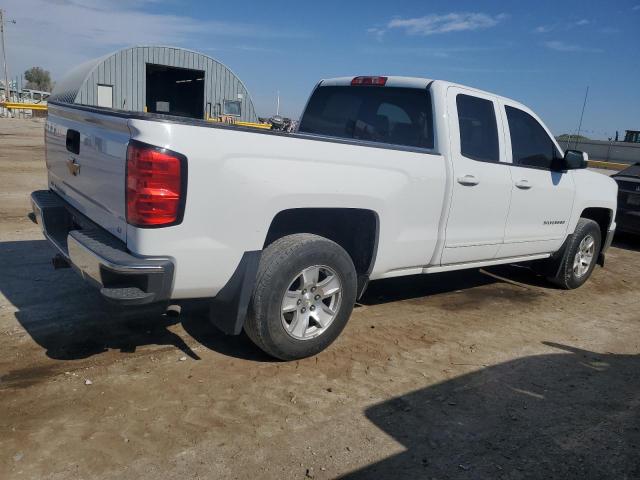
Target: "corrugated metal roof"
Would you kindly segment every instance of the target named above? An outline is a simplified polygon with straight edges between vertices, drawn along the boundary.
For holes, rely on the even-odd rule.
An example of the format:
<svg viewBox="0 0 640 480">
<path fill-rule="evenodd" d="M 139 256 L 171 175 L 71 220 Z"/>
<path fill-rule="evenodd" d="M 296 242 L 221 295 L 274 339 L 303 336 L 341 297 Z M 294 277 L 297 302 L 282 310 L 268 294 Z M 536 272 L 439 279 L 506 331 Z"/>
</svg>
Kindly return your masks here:
<svg viewBox="0 0 640 480">
<path fill-rule="evenodd" d="M 88 75 L 96 66 L 115 53 L 115 52 L 98 58 L 90 60 L 74 68 L 61 80 L 56 83 L 49 100 L 56 101 L 68 103 L 74 103 L 77 95 Z"/>
<path fill-rule="evenodd" d="M 162 46 L 137 46 L 123 49 L 87 62 L 75 68 L 56 85 L 49 100 L 93 106 L 97 106 L 97 85 L 108 85 L 113 87 L 113 107 L 118 109 L 143 112 L 146 106 L 146 64 L 155 64 L 188 69 L 201 70 L 205 72 L 205 108 L 211 105 L 211 110 L 222 110 L 225 101 L 241 101 L 241 120 L 251 122 L 257 121 L 254 105 L 244 84 L 230 69 L 220 62 L 204 54 L 176 47 Z"/>
</svg>

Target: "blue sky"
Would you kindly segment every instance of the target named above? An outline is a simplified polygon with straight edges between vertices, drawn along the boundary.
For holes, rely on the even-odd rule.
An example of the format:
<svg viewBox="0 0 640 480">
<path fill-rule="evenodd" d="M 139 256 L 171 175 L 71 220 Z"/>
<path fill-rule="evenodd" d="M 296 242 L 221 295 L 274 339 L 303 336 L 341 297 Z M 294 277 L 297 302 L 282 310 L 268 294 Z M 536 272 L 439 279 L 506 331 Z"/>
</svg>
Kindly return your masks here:
<svg viewBox="0 0 640 480">
<path fill-rule="evenodd" d="M 276 90 L 280 91 L 282 112 L 295 117 L 299 115 L 313 86 L 320 79 L 334 76 L 368 74 L 410 75 L 450 80 L 492 91 L 521 101 L 537 111 L 556 134 L 576 131 L 586 86 L 591 87 L 582 129 L 592 138 L 606 138 L 626 129 L 640 129 L 640 0 L 620 1 L 537 1 L 533 2 L 427 1 L 388 1 L 256 2 L 153 0 L 5 0 L 2 6 L 16 23 L 7 27 L 9 66 L 12 76 L 35 64 L 45 67 L 58 79 L 75 64 L 125 46 L 140 44 L 176 45 L 206 53 L 228 65 L 246 84 L 260 115 L 274 114 Z"/>
</svg>

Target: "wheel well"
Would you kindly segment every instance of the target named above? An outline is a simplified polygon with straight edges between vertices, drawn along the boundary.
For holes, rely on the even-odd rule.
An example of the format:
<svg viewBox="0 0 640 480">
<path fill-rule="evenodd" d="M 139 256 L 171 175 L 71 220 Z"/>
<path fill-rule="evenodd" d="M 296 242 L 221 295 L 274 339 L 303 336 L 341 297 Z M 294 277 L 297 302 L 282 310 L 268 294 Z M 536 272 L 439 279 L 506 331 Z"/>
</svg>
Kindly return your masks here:
<svg viewBox="0 0 640 480">
<path fill-rule="evenodd" d="M 372 269 L 374 264 L 378 238 L 378 217 L 376 213 L 370 210 L 349 208 L 297 208 L 281 211 L 275 216 L 271 224 L 264 244 L 264 248 L 278 239 L 284 236 L 296 233 L 310 233 L 325 237 L 337 243 L 344 248 L 351 257 L 357 272 L 359 276 L 368 276 Z"/>
<path fill-rule="evenodd" d="M 581 215 L 582 218 L 587 218 L 595 221 L 599 225 L 602 239 L 602 242 L 604 242 L 611 222 L 612 216 L 612 211 L 608 209 L 604 208 L 597 208 L 588 208 L 583 211 Z"/>
</svg>

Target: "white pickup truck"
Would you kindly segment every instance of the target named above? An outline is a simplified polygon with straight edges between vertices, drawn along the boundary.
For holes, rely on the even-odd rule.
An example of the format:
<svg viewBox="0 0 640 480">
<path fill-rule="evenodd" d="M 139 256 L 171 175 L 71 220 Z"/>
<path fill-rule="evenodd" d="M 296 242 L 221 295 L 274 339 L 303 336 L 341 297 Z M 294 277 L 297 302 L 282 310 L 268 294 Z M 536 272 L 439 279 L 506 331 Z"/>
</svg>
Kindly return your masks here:
<svg viewBox="0 0 640 480">
<path fill-rule="evenodd" d="M 308 102 L 296 133 L 285 134 L 147 113 L 136 113 L 51 102 L 46 127 L 46 158 L 50 190 L 32 193 L 33 211 L 46 236 L 59 252 L 54 263 L 60 266 L 71 265 L 107 299 L 124 305 L 208 299 L 210 320 L 227 334 L 239 334 L 243 329 L 262 350 L 281 359 L 297 359 L 322 351 L 339 335 L 370 280 L 529 261 L 560 288 L 575 288 L 585 283 L 597 263 L 601 263 L 614 234 L 617 190 L 614 180 L 586 169 L 586 154 L 570 150 L 563 153 L 551 133 L 530 109 L 508 98 L 444 81 L 390 76 L 337 78 L 319 82 Z"/>
</svg>

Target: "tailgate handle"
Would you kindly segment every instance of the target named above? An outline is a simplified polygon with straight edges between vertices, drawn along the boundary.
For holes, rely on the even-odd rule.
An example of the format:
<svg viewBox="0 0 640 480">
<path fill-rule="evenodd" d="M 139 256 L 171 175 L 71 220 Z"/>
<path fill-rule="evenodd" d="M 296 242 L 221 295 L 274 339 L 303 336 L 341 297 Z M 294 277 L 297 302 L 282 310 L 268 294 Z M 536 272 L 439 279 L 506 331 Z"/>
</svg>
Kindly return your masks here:
<svg viewBox="0 0 640 480">
<path fill-rule="evenodd" d="M 68 128 L 66 138 L 66 149 L 70 152 L 76 154 L 80 154 L 80 134 L 77 130 L 69 129 Z"/>
</svg>

